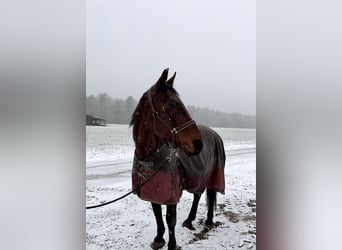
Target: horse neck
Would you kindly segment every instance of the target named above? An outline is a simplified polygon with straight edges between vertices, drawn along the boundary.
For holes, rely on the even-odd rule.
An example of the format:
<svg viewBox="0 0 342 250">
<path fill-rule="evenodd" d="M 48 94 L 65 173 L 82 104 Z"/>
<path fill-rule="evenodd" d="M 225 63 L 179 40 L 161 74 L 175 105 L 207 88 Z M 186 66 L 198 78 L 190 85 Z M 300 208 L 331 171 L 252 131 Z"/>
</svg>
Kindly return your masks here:
<svg viewBox="0 0 342 250">
<path fill-rule="evenodd" d="M 142 160 L 147 158 L 155 152 L 164 142 L 164 141 L 157 137 L 153 131 L 152 126 L 152 124 L 145 124 L 145 121 L 140 121 L 142 122 L 138 122 L 134 125 L 133 132 L 133 136 L 135 144 L 135 148 L 137 157 Z"/>
</svg>

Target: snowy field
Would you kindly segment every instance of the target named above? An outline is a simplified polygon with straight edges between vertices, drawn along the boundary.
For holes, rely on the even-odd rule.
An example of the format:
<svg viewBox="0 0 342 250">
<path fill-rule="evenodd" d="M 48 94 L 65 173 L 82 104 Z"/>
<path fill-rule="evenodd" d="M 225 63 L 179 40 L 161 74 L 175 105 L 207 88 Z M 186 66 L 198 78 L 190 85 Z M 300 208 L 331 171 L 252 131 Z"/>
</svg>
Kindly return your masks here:
<svg viewBox="0 0 342 250">
<path fill-rule="evenodd" d="M 227 158 L 225 169 L 226 183 L 226 195 L 218 194 L 217 207 L 214 219 L 217 226 L 209 231 L 204 225 L 207 211 L 205 201 L 205 194 L 201 198 L 196 219 L 193 225 L 197 229 L 193 232 L 182 226 L 182 222 L 186 219 L 192 203 L 192 195 L 184 191 L 180 202 L 177 207 L 177 216 L 176 235 L 177 245 L 185 249 L 206 249 L 210 250 L 231 249 L 256 249 L 256 138 L 255 129 L 238 129 L 214 128 L 221 136 L 224 142 Z M 109 125 L 105 127 L 86 127 L 86 138 L 87 142 L 86 155 L 86 171 L 87 177 L 86 198 L 87 206 L 94 205 L 117 198 L 131 191 L 131 172 L 134 147 L 130 128 L 126 125 Z M 136 195 L 131 195 L 121 200 L 103 207 L 87 210 L 86 217 L 86 245 L 88 250 L 103 249 L 151 249 L 150 245 L 156 235 L 157 228 L 150 203 L 139 199 Z M 164 222 L 167 229 L 165 214 L 166 210 L 163 205 Z M 163 239 L 168 240 L 167 230 Z M 163 249 L 168 249 L 165 245 Z"/>
</svg>

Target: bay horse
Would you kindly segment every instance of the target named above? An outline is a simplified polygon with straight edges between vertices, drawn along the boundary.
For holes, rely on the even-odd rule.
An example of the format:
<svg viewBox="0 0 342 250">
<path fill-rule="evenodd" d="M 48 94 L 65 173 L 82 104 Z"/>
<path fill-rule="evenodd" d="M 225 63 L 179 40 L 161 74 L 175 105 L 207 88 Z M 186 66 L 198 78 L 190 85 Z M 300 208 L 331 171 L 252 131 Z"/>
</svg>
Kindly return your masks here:
<svg viewBox="0 0 342 250">
<path fill-rule="evenodd" d="M 168 69 L 165 69 L 158 80 L 141 98 L 132 116 L 131 126 L 133 126 L 133 138 L 135 145 L 135 157 L 134 162 L 142 166 L 151 167 L 151 159 L 156 155 L 159 160 L 152 160 L 157 165 L 162 165 L 166 162 L 171 164 L 170 168 L 176 175 L 176 181 L 179 176 L 180 181 L 173 182 L 179 188 L 184 189 L 194 194 L 194 198 L 188 218 L 184 221 L 183 226 L 193 230 L 192 222 L 196 216 L 198 204 L 202 193 L 207 189 L 207 205 L 208 209 L 206 225 L 213 226 L 213 215 L 216 204 L 216 192 L 224 193 L 225 183 L 224 177 L 225 153 L 222 140 L 219 135 L 208 127 L 197 125 L 192 119 L 173 86 L 176 73 L 168 80 Z M 168 202 L 155 201 L 154 199 L 144 198 L 151 202 L 157 226 L 157 235 L 151 245 L 152 249 L 161 249 L 165 244 L 164 236 L 165 230 L 162 215 L 162 204 L 167 206 L 166 222 L 167 222 L 169 235 L 168 250 L 180 249 L 176 243 L 175 231 L 177 206 L 181 193 L 176 193 L 176 198 Z M 133 190 L 138 188 L 134 183 L 138 176 L 145 175 L 133 167 L 132 174 Z M 158 178 L 162 189 L 166 184 L 166 180 L 160 180 L 164 177 L 150 175 L 150 180 Z M 166 148 L 166 152 L 163 156 L 162 148 Z M 161 172 L 165 178 L 169 176 Z M 148 189 L 146 193 L 152 193 Z M 155 167 L 154 172 L 158 173 Z"/>
</svg>

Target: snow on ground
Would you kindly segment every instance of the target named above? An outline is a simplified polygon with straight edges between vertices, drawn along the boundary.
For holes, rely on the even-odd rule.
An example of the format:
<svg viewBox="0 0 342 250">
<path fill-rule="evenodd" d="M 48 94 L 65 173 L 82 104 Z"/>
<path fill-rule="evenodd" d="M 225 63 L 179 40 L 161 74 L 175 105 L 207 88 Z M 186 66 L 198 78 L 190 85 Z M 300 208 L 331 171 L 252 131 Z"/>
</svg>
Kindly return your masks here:
<svg viewBox="0 0 342 250">
<path fill-rule="evenodd" d="M 217 208 L 214 219 L 218 226 L 208 231 L 203 223 L 206 218 L 207 209 L 205 203 L 205 195 L 202 196 L 194 225 L 197 231 L 191 231 L 186 228 L 182 227 L 182 222 L 186 219 L 192 203 L 192 195 L 184 191 L 180 202 L 177 207 L 177 219 L 176 234 L 177 244 L 184 249 L 206 249 L 210 250 L 231 249 L 256 249 L 256 156 L 255 151 L 251 153 L 233 150 L 227 152 L 226 173 L 226 195 L 218 194 Z M 121 200 L 103 207 L 87 210 L 87 227 L 86 244 L 88 250 L 109 249 L 151 249 L 150 245 L 156 235 L 157 228 L 150 203 L 139 199 L 136 195 L 131 195 Z M 87 181 L 86 200 L 88 206 L 111 200 L 131 191 L 131 162 L 119 159 L 115 161 L 99 162 L 92 162 L 87 165 Z M 165 215 L 166 209 L 163 205 L 164 222 L 166 227 Z M 166 231 L 164 238 L 168 241 L 168 235 Z M 163 249 L 168 249 L 165 245 Z"/>
</svg>

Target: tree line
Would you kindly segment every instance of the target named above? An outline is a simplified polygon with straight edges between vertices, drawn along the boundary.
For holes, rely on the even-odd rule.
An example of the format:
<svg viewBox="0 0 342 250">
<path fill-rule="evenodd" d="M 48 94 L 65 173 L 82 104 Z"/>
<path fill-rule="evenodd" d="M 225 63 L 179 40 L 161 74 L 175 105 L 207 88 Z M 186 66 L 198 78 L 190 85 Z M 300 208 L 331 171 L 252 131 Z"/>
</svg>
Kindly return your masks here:
<svg viewBox="0 0 342 250">
<path fill-rule="evenodd" d="M 96 96 L 90 95 L 86 97 L 86 113 L 106 120 L 106 123 L 123 124 L 129 124 L 133 113 L 138 102 L 131 96 L 125 100 L 113 98 L 104 92 Z M 192 117 L 197 123 L 206 125 L 212 127 L 244 128 L 256 128 L 256 115 L 247 115 L 236 113 L 228 113 L 211 110 L 207 108 L 203 108 L 191 106 L 187 106 L 187 109 Z"/>
</svg>

